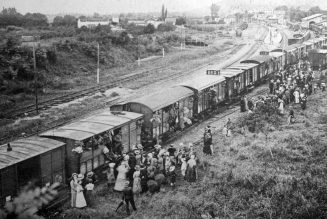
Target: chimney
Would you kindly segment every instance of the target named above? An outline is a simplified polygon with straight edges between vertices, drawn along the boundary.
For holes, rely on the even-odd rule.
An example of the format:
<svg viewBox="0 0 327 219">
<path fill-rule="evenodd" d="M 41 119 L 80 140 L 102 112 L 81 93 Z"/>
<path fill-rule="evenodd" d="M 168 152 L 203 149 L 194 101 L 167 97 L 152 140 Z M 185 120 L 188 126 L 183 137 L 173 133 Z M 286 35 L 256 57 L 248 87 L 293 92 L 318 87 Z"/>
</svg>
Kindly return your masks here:
<svg viewBox="0 0 327 219">
<path fill-rule="evenodd" d="M 9 142 L 7 145 L 7 152 L 13 151 L 12 150 L 12 148 Z"/>
</svg>

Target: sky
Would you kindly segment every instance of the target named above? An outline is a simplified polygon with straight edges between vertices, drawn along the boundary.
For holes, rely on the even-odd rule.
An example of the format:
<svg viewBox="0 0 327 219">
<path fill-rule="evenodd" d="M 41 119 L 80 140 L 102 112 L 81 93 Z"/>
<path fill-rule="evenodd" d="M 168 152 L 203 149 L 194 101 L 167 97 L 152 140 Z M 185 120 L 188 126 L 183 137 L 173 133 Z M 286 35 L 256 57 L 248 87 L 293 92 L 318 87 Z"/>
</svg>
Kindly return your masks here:
<svg viewBox="0 0 327 219">
<path fill-rule="evenodd" d="M 203 9 L 207 9 L 209 13 L 209 7 L 211 3 L 217 3 L 220 5 L 227 5 L 231 7 L 235 6 L 240 3 L 248 5 L 263 4 L 274 5 L 278 6 L 279 5 L 290 4 L 295 5 L 299 4 L 303 5 L 305 4 L 314 6 L 318 5 L 322 8 L 327 9 L 327 0 L 0 0 L 0 7 L 15 7 L 20 13 L 33 12 L 38 12 L 47 14 L 68 13 L 91 14 L 95 12 L 102 14 L 124 13 L 131 12 L 148 12 L 161 11 L 162 4 L 165 4 L 169 11 L 180 12 Z"/>
</svg>

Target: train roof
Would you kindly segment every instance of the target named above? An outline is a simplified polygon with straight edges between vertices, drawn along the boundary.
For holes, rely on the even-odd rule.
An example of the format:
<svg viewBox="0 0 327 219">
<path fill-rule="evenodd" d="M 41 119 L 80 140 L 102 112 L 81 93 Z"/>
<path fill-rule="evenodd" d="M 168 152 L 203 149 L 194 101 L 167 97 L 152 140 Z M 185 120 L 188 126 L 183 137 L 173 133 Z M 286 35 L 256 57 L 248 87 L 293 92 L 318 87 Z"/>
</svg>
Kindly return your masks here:
<svg viewBox="0 0 327 219">
<path fill-rule="evenodd" d="M 168 106 L 186 97 L 193 95 L 193 91 L 188 88 L 181 86 L 177 86 L 169 88 L 168 88 L 158 92 L 139 98 L 132 100 L 134 101 L 130 101 L 127 103 L 134 103 L 141 104 L 147 107 L 153 111 L 155 111 L 167 106 Z"/>
<path fill-rule="evenodd" d="M 237 76 L 238 75 L 243 73 L 244 71 L 241 69 L 236 69 L 229 68 L 221 70 L 220 74 L 223 76 L 228 78 Z"/>
<path fill-rule="evenodd" d="M 299 48 L 305 46 L 301 44 L 293 44 L 291 45 L 290 45 L 284 48 L 285 51 L 291 51 Z"/>
<path fill-rule="evenodd" d="M 225 78 L 223 76 L 219 75 L 202 75 L 195 78 L 193 78 L 180 84 L 180 86 L 182 86 L 194 89 L 200 91 L 215 85 L 224 81 L 225 81 Z"/>
<path fill-rule="evenodd" d="M 306 45 L 311 45 L 315 43 L 312 41 L 304 41 L 303 44 Z"/>
<path fill-rule="evenodd" d="M 104 112 L 98 114 L 87 117 L 78 121 L 43 133 L 39 136 L 54 137 L 58 137 L 76 140 L 81 141 L 106 131 L 115 129 L 124 125 L 127 123 L 140 118 L 144 116 L 138 113 L 122 111 L 120 112 L 112 112 L 108 111 Z"/>
<path fill-rule="evenodd" d="M 271 51 L 270 53 L 270 57 L 271 56 L 276 58 L 284 55 L 285 54 L 281 51 Z"/>
<path fill-rule="evenodd" d="M 260 64 L 272 59 L 273 57 L 269 55 L 259 55 L 252 57 L 246 60 L 241 61 L 241 63 L 251 63 Z"/>
<path fill-rule="evenodd" d="M 327 54 L 327 50 L 325 49 L 312 49 L 314 50 L 310 50 L 309 53 L 314 53 Z"/>
<path fill-rule="evenodd" d="M 253 68 L 257 66 L 258 66 L 258 64 L 252 63 L 237 63 L 239 64 L 234 64 L 228 67 L 227 69 L 237 69 L 248 70 Z"/>
<path fill-rule="evenodd" d="M 65 145 L 65 143 L 56 140 L 34 136 L 17 140 L 10 143 L 11 147 L 12 147 L 12 151 L 7 152 L 7 145 L 0 146 L 0 170 L 7 167 L 18 163 L 28 159 L 34 157 Z"/>
</svg>

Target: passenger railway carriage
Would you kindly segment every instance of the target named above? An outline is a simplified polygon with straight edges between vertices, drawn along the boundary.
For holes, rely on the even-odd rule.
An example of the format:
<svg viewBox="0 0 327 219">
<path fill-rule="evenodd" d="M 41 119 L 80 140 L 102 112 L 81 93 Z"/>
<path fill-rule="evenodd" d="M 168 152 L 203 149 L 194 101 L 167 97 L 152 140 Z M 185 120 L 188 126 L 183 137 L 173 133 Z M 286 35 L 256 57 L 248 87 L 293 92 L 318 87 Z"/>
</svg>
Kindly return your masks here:
<svg viewBox="0 0 327 219">
<path fill-rule="evenodd" d="M 194 92 L 194 103 L 198 103 L 193 105 L 193 113 L 195 117 L 210 110 L 210 106 L 215 105 L 219 105 L 225 101 L 225 97 L 226 89 L 225 91 L 226 84 L 225 77 L 221 76 L 219 71 L 208 70 L 206 74 L 194 78 L 184 82 L 180 84 L 180 85 L 190 89 Z"/>
<path fill-rule="evenodd" d="M 143 118 L 142 114 L 121 111 L 123 112 L 104 112 L 82 119 L 78 121 L 41 134 L 41 136 L 57 140 L 66 143 L 66 162 L 67 164 L 66 169 L 67 177 L 70 177 L 72 173 L 80 173 L 84 174 L 89 171 L 95 171 L 105 163 L 103 149 L 106 145 L 116 150 L 130 151 L 132 145 L 140 144 L 141 134 L 141 126 L 140 124 Z M 82 147 L 83 151 L 72 151 L 78 147 Z"/>
<path fill-rule="evenodd" d="M 110 107 L 110 111 L 100 112 L 77 121 L 43 133 L 38 136 L 18 140 L 10 143 L 10 148 L 6 145 L 0 147 L 0 200 L 1 204 L 15 196 L 23 185 L 34 180 L 38 186 L 42 186 L 58 182 L 62 184 L 60 191 L 66 191 L 58 198 L 67 197 L 68 180 L 72 173 L 85 173 L 89 171 L 101 172 L 105 162 L 103 151 L 106 145 L 114 151 L 129 151 L 134 145 L 141 143 L 147 151 L 160 140 L 165 141 L 175 133 L 196 122 L 201 116 L 238 98 L 240 94 L 244 93 L 265 81 L 267 77 L 306 56 L 308 52 L 314 68 L 320 65 L 327 66 L 327 50 L 316 49 L 327 43 L 325 37 L 307 41 L 302 44 L 296 44 L 283 48 L 273 50 L 232 65 L 224 69 L 219 69 L 218 65 L 213 65 L 200 71 L 198 76 L 173 87 L 161 87 L 161 91 L 140 97 Z"/>
<path fill-rule="evenodd" d="M 149 147 L 157 142 L 161 138 L 166 139 L 172 132 L 183 129 L 185 127 L 185 123 L 190 123 L 193 116 L 193 108 L 194 94 L 192 90 L 188 88 L 180 86 L 163 89 L 162 91 L 139 98 L 117 105 L 115 105 L 110 108 L 113 111 L 120 110 L 124 110 L 144 114 L 144 121 L 142 129 L 144 138 L 142 138 L 144 146 Z M 205 98 L 203 107 L 206 107 L 207 100 Z"/>
</svg>

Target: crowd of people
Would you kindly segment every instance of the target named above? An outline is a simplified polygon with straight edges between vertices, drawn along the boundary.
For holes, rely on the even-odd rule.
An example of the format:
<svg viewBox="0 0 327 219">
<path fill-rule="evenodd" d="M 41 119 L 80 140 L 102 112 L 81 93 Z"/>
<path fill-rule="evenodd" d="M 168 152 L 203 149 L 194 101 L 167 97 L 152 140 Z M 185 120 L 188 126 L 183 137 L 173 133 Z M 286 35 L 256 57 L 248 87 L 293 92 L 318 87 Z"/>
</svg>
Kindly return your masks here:
<svg viewBox="0 0 327 219">
<path fill-rule="evenodd" d="M 281 114 L 285 114 L 285 105 L 292 104 L 299 104 L 304 111 L 307 106 L 307 100 L 309 95 L 316 93 L 318 89 L 325 91 L 326 89 L 326 84 L 318 80 L 314 80 L 314 75 L 309 62 L 308 61 L 300 60 L 298 64 L 292 65 L 285 69 L 278 72 L 269 82 L 269 93 L 265 96 L 260 96 L 255 101 L 255 98 L 249 98 L 246 96 L 242 96 L 240 104 L 241 112 L 251 112 L 255 109 L 258 104 L 268 102 L 266 101 L 271 101 L 277 105 L 279 110 Z M 289 125 L 295 121 L 294 115 L 294 111 L 290 110 L 288 118 Z M 319 72 L 321 76 L 321 69 L 318 69 Z"/>
<path fill-rule="evenodd" d="M 134 196 L 149 192 L 154 193 L 160 191 L 160 187 L 165 184 L 174 187 L 176 183 L 176 179 L 179 173 L 186 182 L 195 182 L 198 177 L 197 172 L 197 167 L 198 159 L 191 143 L 187 145 L 181 144 L 177 147 L 171 144 L 167 148 L 163 148 L 160 144 L 155 144 L 153 152 L 147 152 L 143 151 L 143 146 L 139 144 L 133 147 L 131 151 L 127 153 L 118 154 L 113 152 L 107 148 L 105 148 L 104 153 L 108 161 L 107 178 L 108 187 L 113 189 L 116 192 L 122 193 L 122 200 L 118 206 L 116 212 L 125 202 L 128 215 L 130 213 L 129 206 L 130 204 L 135 212 L 137 210 L 135 205 Z"/>
</svg>

